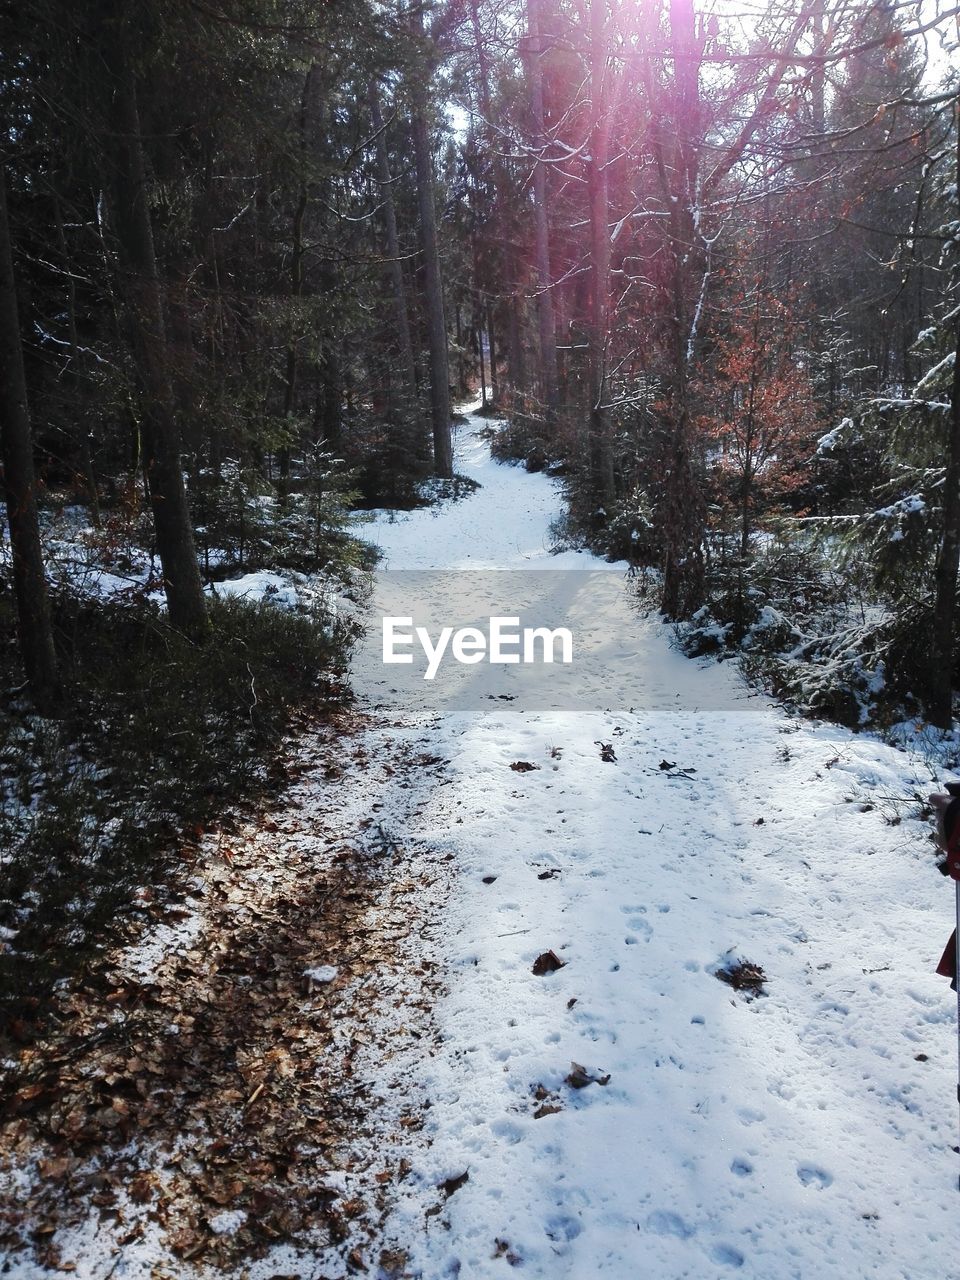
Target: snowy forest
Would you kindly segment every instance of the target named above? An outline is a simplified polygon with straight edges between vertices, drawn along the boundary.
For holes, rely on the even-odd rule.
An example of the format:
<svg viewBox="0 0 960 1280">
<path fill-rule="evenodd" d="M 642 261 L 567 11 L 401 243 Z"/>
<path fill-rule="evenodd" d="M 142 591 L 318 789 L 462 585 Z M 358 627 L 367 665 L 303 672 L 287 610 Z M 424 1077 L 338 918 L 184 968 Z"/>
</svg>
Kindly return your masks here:
<svg viewBox="0 0 960 1280">
<path fill-rule="evenodd" d="M 946 1276 L 956 1273 L 957 1009 L 951 887 L 960 876 L 958 687 L 960 683 L 960 8 L 944 0 L 106 0 L 21 0 L 0 15 L 0 465 L 0 1277 L 151 1280 L 442 1280 L 524 1275 L 542 1280 Z M 499 658 L 494 626 L 530 615 L 521 654 Z M 570 647 L 549 655 L 544 631 L 561 604 Z"/>
</svg>

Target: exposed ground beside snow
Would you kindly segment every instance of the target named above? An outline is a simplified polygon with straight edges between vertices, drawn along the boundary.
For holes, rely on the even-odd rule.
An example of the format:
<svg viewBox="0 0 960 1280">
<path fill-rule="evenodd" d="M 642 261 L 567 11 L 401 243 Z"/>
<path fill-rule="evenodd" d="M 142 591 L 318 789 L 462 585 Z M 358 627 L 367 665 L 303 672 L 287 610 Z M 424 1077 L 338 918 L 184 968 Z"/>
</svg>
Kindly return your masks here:
<svg viewBox="0 0 960 1280">
<path fill-rule="evenodd" d="M 131 927 L 132 940 L 62 993 L 46 1039 L 21 1050 L 5 1108 L 0 1147 L 0 1275 L 161 1278 L 221 1274 L 264 1280 L 281 1275 L 314 1275 L 322 1252 L 324 1277 L 345 1277 L 367 1257 L 380 1258 L 383 1205 L 393 1183 L 406 1175 L 405 1151 L 423 1121 L 399 1083 L 409 1042 L 426 1055 L 435 1035 L 430 1012 L 440 986 L 440 958 L 426 931 L 410 937 L 411 918 L 440 916 L 451 871 L 444 854 L 408 847 L 403 826 L 418 804 L 424 775 L 436 779 L 439 763 L 419 729 L 373 725 L 361 715 L 345 711 L 325 724 L 304 726 L 287 754 L 279 798 L 203 836 L 170 900 L 144 891 L 140 905 L 148 923 Z"/>
<path fill-rule="evenodd" d="M 737 1273 L 761 1280 L 868 1277 L 924 1279 L 956 1274 L 953 1222 L 957 1197 L 955 1004 L 945 982 L 931 974 L 951 924 L 951 891 L 933 868 L 926 826 L 903 798 L 930 790 L 929 767 L 870 738 L 794 720 L 743 688 L 732 666 L 696 665 L 670 649 L 668 629 L 630 615 L 626 592 L 605 595 L 595 630 L 617 621 L 631 648 L 613 664 L 593 652 L 576 707 L 546 698 L 505 669 L 501 702 L 492 684 L 473 707 L 399 706 L 372 644 L 358 655 L 355 674 L 366 712 L 342 743 L 323 731 L 303 744 L 307 758 L 277 812 L 233 834 L 182 910 L 118 960 L 118 999 L 107 1026 L 179 991 L 188 1011 L 166 1068 L 183 1061 L 192 1091 L 173 1113 L 182 1137 L 127 1134 L 127 1156 L 166 1190 L 119 1198 L 120 1218 L 83 1217 L 83 1184 L 72 1193 L 81 1225 L 52 1234 L 61 1258 L 85 1277 L 185 1277 L 222 1259 L 235 1276 L 337 1278 L 350 1272 L 470 1280 L 514 1274 L 545 1280 L 709 1280 Z M 472 418 L 458 440 L 458 467 L 484 487 L 459 503 L 376 520 L 366 531 L 385 551 L 379 601 L 396 602 L 397 570 L 444 570 L 417 580 L 429 606 L 459 623 L 455 569 L 622 572 L 579 553 L 550 556 L 549 524 L 562 505 L 550 480 L 494 464 Z M 301 1254 L 279 1243 L 260 1262 L 241 1261 L 246 1243 L 287 1229 L 251 1185 L 277 1196 L 283 1183 L 315 1249 Z M 714 977 L 716 968 L 739 958 L 763 967 L 766 993 L 751 1000 Z M 21 1187 L 37 1150 L 25 1099 Z M 136 1119 L 157 1103 L 108 1084 Z M 222 1045 L 227 1024 L 234 1061 L 212 1063 L 210 1026 Z M 356 902 L 333 911 L 345 864 Z M 564 967 L 537 977 L 533 963 L 551 950 Z M 35 1210 L 40 1219 L 58 1199 L 48 1181 Z M 18 1258 L 12 1276 L 48 1275 L 35 1263 Z M 87 1075 L 73 1090 L 90 1099 L 102 1085 Z M 251 1154 L 259 1143 L 272 1171 L 254 1169 Z M 271 1154 L 279 1126 L 287 1156 Z M 236 1146 L 210 1148 L 214 1131 Z"/>
</svg>

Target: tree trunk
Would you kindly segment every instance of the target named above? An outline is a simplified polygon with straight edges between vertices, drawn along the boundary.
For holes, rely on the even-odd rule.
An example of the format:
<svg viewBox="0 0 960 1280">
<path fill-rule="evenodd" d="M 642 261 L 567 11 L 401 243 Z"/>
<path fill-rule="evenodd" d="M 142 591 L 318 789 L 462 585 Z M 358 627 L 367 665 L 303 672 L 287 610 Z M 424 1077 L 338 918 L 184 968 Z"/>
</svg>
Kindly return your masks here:
<svg viewBox="0 0 960 1280">
<path fill-rule="evenodd" d="M 485 412 L 488 406 L 483 345 L 484 339 L 480 316 L 482 315 L 482 310 L 478 310 L 478 317 L 473 328 L 473 338 L 477 355 L 481 394 L 481 410 Z"/>
<path fill-rule="evenodd" d="M 943 502 L 943 535 L 936 568 L 936 592 L 933 631 L 934 635 L 934 649 L 928 717 L 931 723 L 942 729 L 952 728 L 952 707 L 955 652 L 955 623 L 958 568 L 960 568 L 960 320 L 958 320 L 956 349 L 952 383 L 950 428 Z"/>
<path fill-rule="evenodd" d="M 745 565 L 749 555 L 751 527 L 750 513 L 753 482 L 753 470 L 748 460 L 742 478 L 740 524 L 740 553 L 741 559 Z M 749 449 L 749 439 L 746 447 Z"/>
<path fill-rule="evenodd" d="M 960 566 L 960 315 L 956 322 L 956 340 L 951 395 L 950 433 L 947 448 L 946 471 L 943 495 L 943 534 L 936 567 L 936 587 L 933 626 L 933 659 L 929 701 L 927 710 L 930 723 L 944 730 L 952 728 L 953 683 L 954 673 L 957 577 Z M 956 180 L 960 183 L 960 134 L 957 139 Z"/>
<path fill-rule="evenodd" d="M 486 314 L 486 324 L 488 341 L 491 393 L 491 400 L 494 407 L 498 406 L 500 402 L 500 387 L 497 360 L 497 352 L 494 317 L 494 309 L 488 300 L 485 310 Z"/>
<path fill-rule="evenodd" d="M 317 64 L 312 64 L 306 72 L 302 91 L 298 125 L 300 159 L 303 167 L 291 227 L 290 282 L 290 297 L 296 301 L 304 295 L 304 259 L 305 253 L 304 228 L 309 202 L 310 188 L 307 174 L 311 107 L 314 83 L 318 76 Z M 282 416 L 290 427 L 296 411 L 299 376 L 299 345 L 297 332 L 291 332 L 286 354 Z M 283 442 L 278 458 L 279 474 L 279 494 L 281 506 L 285 506 L 289 496 L 290 476 L 291 442 L 289 438 Z"/>
<path fill-rule="evenodd" d="M 183 480 L 162 302 L 146 188 L 146 177 L 135 78 L 127 56 L 114 45 L 110 55 L 115 78 L 114 106 L 117 131 L 112 140 L 115 179 L 114 210 L 123 291 L 134 360 L 141 387 L 145 470 L 149 480 L 150 498 L 170 622 L 178 630 L 199 639 L 210 629 Z"/>
<path fill-rule="evenodd" d="M 58 693 L 58 678 L 37 513 L 35 472 L 25 373 L 22 352 L 3 166 L 0 164 L 0 422 L 6 501 L 11 543 L 14 585 L 22 659 L 34 703 L 43 714 L 54 710 Z"/>
<path fill-rule="evenodd" d="M 66 275 L 68 331 L 70 346 L 70 364 L 63 380 L 72 391 L 78 387 L 81 356 L 77 324 L 76 303 L 76 285 L 74 273 L 70 269 L 70 262 L 60 202 L 57 198 L 55 202 L 58 241 L 63 265 Z M 98 488 L 90 443 L 90 434 L 80 425 L 80 447 L 81 461 L 87 486 L 91 517 L 94 527 L 100 529 L 102 522 Z"/>
<path fill-rule="evenodd" d="M 321 368 L 321 385 L 317 400 L 315 419 L 317 434 L 329 451 L 335 453 L 340 452 L 342 445 L 342 428 L 343 390 L 341 369 L 337 352 L 330 346 L 325 350 Z"/>
<path fill-rule="evenodd" d="M 290 297 L 297 301 L 303 294 L 304 222 L 308 204 L 308 194 L 307 183 L 302 182 L 293 214 L 291 233 L 290 280 Z M 291 333 L 286 352 L 282 414 L 285 421 L 290 425 L 295 412 L 299 377 L 299 360 L 298 341 L 296 333 Z M 282 442 L 278 457 L 279 479 L 279 493 L 281 505 L 286 503 L 289 493 L 290 460 L 291 454 L 290 439 Z"/>
<path fill-rule="evenodd" d="M 515 283 L 507 300 L 507 370 L 511 407 L 514 413 L 523 413 L 527 389 L 519 290 L 519 283 Z M 511 272 L 512 277 L 516 282 L 519 278 Z"/>
<path fill-rule="evenodd" d="M 559 401 L 556 340 L 556 330 L 547 203 L 547 169 L 541 158 L 546 144 L 542 67 L 543 43 L 539 15 L 538 0 L 527 0 L 528 66 L 533 143 L 537 156 L 534 166 L 534 193 L 536 260 L 538 280 L 537 301 L 540 354 L 540 377 L 547 429 L 550 434 L 555 430 Z"/>
<path fill-rule="evenodd" d="M 698 135 L 700 111 L 695 19 L 692 0 L 670 0 L 670 18 L 674 52 L 674 143 L 668 172 L 662 126 L 655 129 L 655 155 L 663 193 L 668 206 L 672 262 L 672 318 L 674 377 L 670 405 L 671 429 L 665 462 L 664 496 L 659 515 L 664 546 L 661 609 L 668 618 L 687 618 L 702 604 L 705 585 L 704 542 L 705 504 L 695 465 L 689 402 L 689 377 L 694 348 L 687 301 L 690 268 L 696 241 L 693 204 L 697 187 L 697 153 L 692 141 Z"/>
<path fill-rule="evenodd" d="M 410 404 L 419 418 L 418 379 L 409 319 L 409 310 L 401 256 L 391 173 L 377 85 L 372 79 L 369 84 L 369 95 L 372 125 L 376 133 L 376 157 L 386 233 L 391 283 L 393 295 L 397 345 Z"/>
<path fill-rule="evenodd" d="M 614 472 L 609 410 L 606 406 L 606 372 L 607 314 L 609 303 L 610 254 L 607 163 L 609 144 L 609 123 L 604 99 L 607 56 L 606 0 L 591 0 L 591 138 L 588 177 L 591 247 L 589 351 L 589 390 L 590 402 L 589 431 L 592 481 L 595 499 L 609 512 L 615 498 Z"/>
<path fill-rule="evenodd" d="M 434 451 L 434 471 L 438 477 L 453 478 L 448 351 L 441 270 L 438 245 L 432 156 L 427 121 L 427 76 L 414 72 L 410 85 L 412 134 L 414 145 L 418 204 L 424 265 L 430 372 L 431 409 Z M 410 20 L 416 35 L 422 35 L 422 13 L 418 12 Z"/>
</svg>

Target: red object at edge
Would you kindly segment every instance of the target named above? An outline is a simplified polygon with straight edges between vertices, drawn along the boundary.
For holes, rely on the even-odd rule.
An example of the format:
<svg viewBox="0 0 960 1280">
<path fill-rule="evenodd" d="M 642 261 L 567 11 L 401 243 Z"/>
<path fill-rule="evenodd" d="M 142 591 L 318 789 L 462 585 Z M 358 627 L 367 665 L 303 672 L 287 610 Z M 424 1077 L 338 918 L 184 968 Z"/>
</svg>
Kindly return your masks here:
<svg viewBox="0 0 960 1280">
<path fill-rule="evenodd" d="M 958 823 L 956 833 L 951 836 L 946 848 L 946 866 L 949 876 L 956 881 L 960 881 L 960 823 Z"/>
<path fill-rule="evenodd" d="M 954 930 L 938 964 L 935 972 L 940 976 L 947 977 L 955 981 L 956 977 L 956 930 Z"/>
</svg>

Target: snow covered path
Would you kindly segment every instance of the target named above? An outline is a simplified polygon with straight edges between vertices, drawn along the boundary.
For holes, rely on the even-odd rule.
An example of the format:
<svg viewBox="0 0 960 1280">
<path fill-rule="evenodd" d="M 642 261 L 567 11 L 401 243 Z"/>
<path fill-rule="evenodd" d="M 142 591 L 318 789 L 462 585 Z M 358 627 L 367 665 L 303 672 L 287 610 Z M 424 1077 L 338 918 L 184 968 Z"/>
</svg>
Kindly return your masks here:
<svg viewBox="0 0 960 1280">
<path fill-rule="evenodd" d="M 391 1237 L 409 1253 L 409 1275 L 478 1279 L 511 1273 L 560 1280 L 750 1276 L 762 1280 L 819 1277 L 940 1277 L 958 1273 L 952 1226 L 957 1193 L 954 1000 L 933 969 L 951 924 L 951 892 L 933 868 L 925 827 L 907 812 L 899 823 L 891 798 L 930 790 L 930 768 L 868 737 L 789 719 L 769 700 L 748 695 L 731 666 L 691 663 L 669 647 L 669 631 L 654 620 L 632 619 L 635 644 L 623 665 L 637 676 L 636 700 L 597 670 L 595 710 L 525 706 L 522 682 L 484 711 L 424 712 L 406 720 L 448 764 L 443 786 L 426 777 L 406 836 L 450 857 L 455 879 L 448 910 L 427 926 L 447 961 L 449 993 L 437 1011 L 442 1044 L 426 1061 L 409 1053 L 407 1091 L 427 1103 L 425 1137 L 389 1224 Z M 617 570 L 581 554 L 549 555 L 549 527 L 562 502 L 551 480 L 494 464 L 473 417 L 458 443 L 458 468 L 484 487 L 463 501 L 378 521 L 366 531 L 393 569 Z M 767 993 L 750 1001 L 714 975 L 731 956 L 763 966 Z M 390 707 L 390 683 L 370 650 L 356 664 L 359 691 L 383 710 Z M 536 977 L 534 960 L 552 949 L 564 967 Z M 571 1086 L 571 1063 L 608 1082 Z"/>
</svg>

